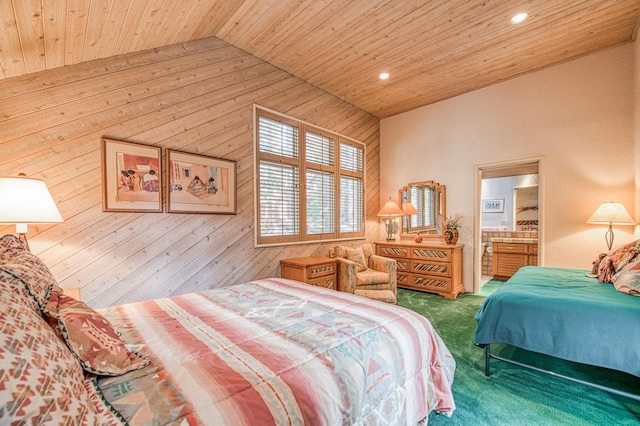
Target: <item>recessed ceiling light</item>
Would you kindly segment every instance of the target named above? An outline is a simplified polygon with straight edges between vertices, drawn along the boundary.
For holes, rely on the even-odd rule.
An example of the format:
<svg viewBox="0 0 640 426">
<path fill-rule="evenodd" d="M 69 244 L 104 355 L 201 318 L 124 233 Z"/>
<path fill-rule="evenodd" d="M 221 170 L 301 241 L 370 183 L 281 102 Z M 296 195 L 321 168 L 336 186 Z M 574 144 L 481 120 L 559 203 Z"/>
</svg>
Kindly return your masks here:
<svg viewBox="0 0 640 426">
<path fill-rule="evenodd" d="M 384 72 L 380 74 L 379 77 L 381 80 L 385 80 L 389 78 L 390 76 L 390 74 L 386 72 Z"/>
<path fill-rule="evenodd" d="M 515 15 L 511 18 L 511 23 L 514 24 L 519 24 L 526 20 L 528 16 L 528 13 L 526 13 L 522 12 L 524 13 L 519 13 Z"/>
</svg>

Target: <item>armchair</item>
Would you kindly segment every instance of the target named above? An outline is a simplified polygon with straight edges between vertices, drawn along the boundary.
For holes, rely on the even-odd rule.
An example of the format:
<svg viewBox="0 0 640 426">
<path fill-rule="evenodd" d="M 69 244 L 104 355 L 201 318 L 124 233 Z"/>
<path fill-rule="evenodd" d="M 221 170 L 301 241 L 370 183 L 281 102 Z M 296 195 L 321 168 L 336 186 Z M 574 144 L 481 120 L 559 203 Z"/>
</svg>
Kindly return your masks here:
<svg viewBox="0 0 640 426">
<path fill-rule="evenodd" d="M 372 244 L 365 244 L 356 248 L 337 246 L 329 254 L 337 260 L 337 286 L 338 290 L 389 303 L 397 303 L 397 267 L 396 260 L 373 254 Z"/>
</svg>

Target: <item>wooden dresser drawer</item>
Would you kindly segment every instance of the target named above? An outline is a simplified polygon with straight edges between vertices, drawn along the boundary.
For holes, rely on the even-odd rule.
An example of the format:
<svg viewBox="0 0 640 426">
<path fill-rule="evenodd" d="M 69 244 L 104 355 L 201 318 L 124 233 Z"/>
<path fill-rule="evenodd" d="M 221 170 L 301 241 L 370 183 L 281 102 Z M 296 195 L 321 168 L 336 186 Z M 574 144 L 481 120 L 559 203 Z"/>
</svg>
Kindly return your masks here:
<svg viewBox="0 0 640 426">
<path fill-rule="evenodd" d="M 432 260 L 444 262 L 451 262 L 451 256 L 452 252 L 448 249 L 434 248 L 414 248 L 411 252 L 411 259 Z"/>
<path fill-rule="evenodd" d="M 329 274 L 334 274 L 336 271 L 336 265 L 335 261 L 320 264 L 307 266 L 307 278 L 311 279 L 328 275 Z"/>
<path fill-rule="evenodd" d="M 494 253 L 497 252 L 504 253 L 502 252 L 511 253 L 527 253 L 527 244 L 515 243 L 497 242 L 493 244 L 493 249 Z"/>
<path fill-rule="evenodd" d="M 427 274 L 437 276 L 451 277 L 451 264 L 441 262 L 427 261 L 411 260 L 411 273 Z"/>
<path fill-rule="evenodd" d="M 397 283 L 398 287 L 439 294 L 448 298 L 456 298 L 458 294 L 464 293 L 464 286 L 462 280 L 462 262 L 463 244 L 448 244 L 436 241 L 430 242 L 416 243 L 412 241 L 400 241 L 384 242 L 376 242 L 376 254 L 381 256 L 395 259 L 397 264 Z"/>
</svg>

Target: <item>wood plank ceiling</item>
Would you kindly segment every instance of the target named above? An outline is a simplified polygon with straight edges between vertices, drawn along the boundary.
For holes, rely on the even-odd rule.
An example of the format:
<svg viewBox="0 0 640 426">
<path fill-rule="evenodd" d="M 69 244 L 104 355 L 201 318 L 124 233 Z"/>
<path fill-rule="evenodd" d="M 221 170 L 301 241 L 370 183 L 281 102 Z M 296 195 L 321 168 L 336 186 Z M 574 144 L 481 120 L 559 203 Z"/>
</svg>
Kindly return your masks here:
<svg viewBox="0 0 640 426">
<path fill-rule="evenodd" d="M 640 5 L 639 0 L 524 0 L 512 1 L 478 0 L 154 0 L 0 0 L 0 78 L 4 79 L 86 61 L 209 37 L 217 37 L 325 90 L 380 118 L 404 112 L 598 50 L 634 40 L 638 28 Z M 511 15 L 522 11 L 529 12 L 529 19 L 517 26 L 509 23 Z M 377 76 L 384 71 L 392 75 L 383 82 Z"/>
</svg>

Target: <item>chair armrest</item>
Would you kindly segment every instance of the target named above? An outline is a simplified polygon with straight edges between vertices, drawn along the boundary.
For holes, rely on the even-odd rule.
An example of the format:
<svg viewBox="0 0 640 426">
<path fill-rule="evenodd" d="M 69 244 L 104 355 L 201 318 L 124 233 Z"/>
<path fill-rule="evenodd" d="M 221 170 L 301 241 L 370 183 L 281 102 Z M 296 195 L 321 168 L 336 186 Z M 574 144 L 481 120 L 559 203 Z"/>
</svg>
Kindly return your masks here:
<svg viewBox="0 0 640 426">
<path fill-rule="evenodd" d="M 397 294 L 397 261 L 394 259 L 381 256 L 377 255 L 371 255 L 369 259 L 369 268 L 382 272 L 388 273 L 390 282 L 390 290 L 395 294 Z"/>
<path fill-rule="evenodd" d="M 343 258 L 337 257 L 335 258 L 337 265 L 337 290 L 347 292 L 354 293 L 357 285 L 356 282 L 357 277 L 356 274 L 357 271 L 356 266 L 356 262 Z"/>
<path fill-rule="evenodd" d="M 371 255 L 369 258 L 369 268 L 376 270 L 381 272 L 390 273 L 392 268 L 395 270 L 396 268 L 396 260 L 394 259 L 381 256 L 377 255 Z"/>
</svg>

